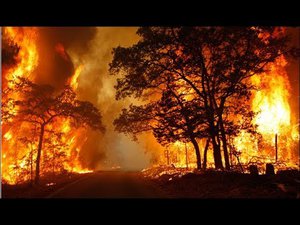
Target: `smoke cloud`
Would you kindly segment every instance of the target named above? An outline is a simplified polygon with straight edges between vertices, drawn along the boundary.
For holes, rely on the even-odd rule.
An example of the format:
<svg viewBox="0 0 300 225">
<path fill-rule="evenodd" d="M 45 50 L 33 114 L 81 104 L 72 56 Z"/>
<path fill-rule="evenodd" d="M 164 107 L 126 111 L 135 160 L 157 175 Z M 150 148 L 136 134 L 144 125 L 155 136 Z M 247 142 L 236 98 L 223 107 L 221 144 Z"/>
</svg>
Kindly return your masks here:
<svg viewBox="0 0 300 225">
<path fill-rule="evenodd" d="M 108 71 L 110 63 L 112 59 L 112 48 L 119 46 L 130 46 L 138 41 L 139 37 L 136 34 L 137 27 L 58 27 L 47 27 L 43 28 L 38 28 L 39 34 L 38 44 L 39 58 L 39 65 L 37 71 L 38 82 L 47 83 L 52 85 L 58 89 L 62 88 L 69 77 L 73 75 L 75 69 L 81 65 L 83 68 L 78 79 L 78 85 L 77 94 L 80 99 L 92 102 L 95 106 L 99 108 L 103 117 L 103 123 L 106 127 L 106 133 L 102 134 L 89 130 L 87 132 L 87 139 L 83 145 L 79 154 L 83 166 L 90 169 L 108 169 L 114 166 L 119 166 L 124 169 L 132 170 L 145 168 L 154 160 L 157 155 L 163 155 L 164 149 L 159 145 L 151 134 L 145 134 L 141 136 L 139 143 L 135 143 L 125 136 L 114 131 L 113 121 L 119 114 L 122 108 L 126 107 L 136 100 L 130 99 L 119 101 L 115 101 L 115 91 L 114 86 L 116 82 L 116 77 L 109 75 Z M 287 70 L 292 88 L 291 104 L 293 112 L 296 112 L 293 123 L 294 125 L 299 117 L 299 60 L 289 61 Z M 299 28 L 288 28 L 288 32 L 292 34 L 292 38 L 293 45 L 299 46 Z M 61 45 L 65 49 L 60 49 Z M 151 152 L 152 159 L 149 152 Z"/>
<path fill-rule="evenodd" d="M 84 66 L 78 80 L 78 87 L 77 92 L 79 99 L 89 101 L 99 108 L 103 117 L 102 120 L 106 128 L 105 135 L 91 130 L 87 130 L 87 138 L 80 151 L 79 156 L 83 166 L 90 169 L 104 169 L 119 166 L 123 169 L 128 170 L 139 170 L 148 166 L 151 160 L 149 155 L 145 151 L 152 151 L 149 147 L 149 142 L 156 142 L 154 138 L 150 138 L 151 134 L 141 138 L 140 143 L 133 142 L 127 137 L 114 131 L 113 121 L 119 114 L 122 108 L 127 106 L 130 102 L 130 99 L 119 101 L 115 101 L 115 90 L 114 88 L 116 77 L 108 74 L 109 63 L 112 59 L 112 48 L 119 46 L 129 46 L 137 42 L 139 38 L 136 34 L 137 28 L 133 27 L 91 28 L 67 28 L 61 27 L 57 28 L 52 27 L 48 28 L 39 28 L 39 54 L 40 58 L 39 65 L 37 72 L 39 76 L 38 82 L 49 83 L 58 89 L 62 88 L 65 83 L 79 65 Z M 151 146 L 160 147 L 157 143 Z M 60 46 L 64 47 L 63 51 Z"/>
</svg>

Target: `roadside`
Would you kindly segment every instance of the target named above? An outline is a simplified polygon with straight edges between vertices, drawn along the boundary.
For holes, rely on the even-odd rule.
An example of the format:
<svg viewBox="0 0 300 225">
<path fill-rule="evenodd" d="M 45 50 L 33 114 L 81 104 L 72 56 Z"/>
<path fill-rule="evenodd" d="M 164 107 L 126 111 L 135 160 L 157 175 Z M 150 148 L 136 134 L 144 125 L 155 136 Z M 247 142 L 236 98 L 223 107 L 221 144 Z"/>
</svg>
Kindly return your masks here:
<svg viewBox="0 0 300 225">
<path fill-rule="evenodd" d="M 29 182 L 20 184 L 12 185 L 6 184 L 2 184 L 2 198 L 44 198 L 72 183 L 83 178 L 88 176 L 89 174 L 67 173 L 65 174 L 59 174 L 61 175 L 43 177 L 41 178 L 40 185 L 38 186 L 33 185 Z"/>
<path fill-rule="evenodd" d="M 170 196 L 176 198 L 213 198 L 217 199 L 240 198 L 251 198 L 255 199 L 260 198 L 293 199 L 300 198 L 300 171 L 287 171 L 280 174 L 272 175 L 271 176 L 263 175 L 254 176 L 249 174 L 234 173 L 230 172 L 209 171 L 205 173 L 194 173 L 190 172 L 181 174 L 176 173 L 172 174 L 163 174 L 152 179 L 152 181 Z"/>
<path fill-rule="evenodd" d="M 185 170 L 159 168 L 153 169 L 153 168 L 141 172 L 125 172 L 115 171 L 97 172 L 86 174 L 67 174 L 42 178 L 40 186 L 34 186 L 27 183 L 16 185 L 10 185 L 6 184 L 2 185 L 3 198 L 75 198 L 153 198 L 200 198 L 204 199 L 211 198 L 218 199 L 239 198 L 252 198 L 256 199 L 260 198 L 291 199 L 300 199 L 300 171 L 283 171 L 279 174 L 273 175 L 259 175 L 255 176 L 248 174 L 244 174 L 233 172 L 210 171 L 202 172 L 196 172 Z"/>
</svg>

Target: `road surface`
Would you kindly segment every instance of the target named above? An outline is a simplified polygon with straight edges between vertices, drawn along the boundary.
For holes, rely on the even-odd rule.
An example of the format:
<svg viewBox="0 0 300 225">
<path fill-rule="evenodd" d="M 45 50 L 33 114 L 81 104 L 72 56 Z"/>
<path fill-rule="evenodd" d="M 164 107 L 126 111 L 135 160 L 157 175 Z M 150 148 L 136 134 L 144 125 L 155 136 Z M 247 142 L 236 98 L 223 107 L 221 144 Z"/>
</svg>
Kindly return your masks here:
<svg viewBox="0 0 300 225">
<path fill-rule="evenodd" d="M 166 194 L 156 187 L 149 180 L 143 179 L 140 173 L 134 172 L 107 171 L 106 171 L 104 172 L 97 172 L 90 174 L 88 174 L 84 177 L 64 187 L 50 195 L 46 198 L 167 198 Z"/>
</svg>

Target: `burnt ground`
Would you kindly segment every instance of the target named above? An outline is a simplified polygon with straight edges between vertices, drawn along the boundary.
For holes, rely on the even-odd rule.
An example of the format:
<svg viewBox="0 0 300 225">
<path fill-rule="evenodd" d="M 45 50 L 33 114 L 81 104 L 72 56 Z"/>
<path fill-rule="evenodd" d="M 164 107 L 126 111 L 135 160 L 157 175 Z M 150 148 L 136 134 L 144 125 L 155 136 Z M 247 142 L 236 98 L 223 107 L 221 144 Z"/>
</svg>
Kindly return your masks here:
<svg viewBox="0 0 300 225">
<path fill-rule="evenodd" d="M 210 171 L 202 174 L 192 173 L 188 173 L 181 176 L 169 174 L 164 174 L 153 180 L 157 185 L 172 197 L 177 198 L 235 198 L 253 198 L 255 199 L 260 198 L 293 199 L 297 198 L 300 199 L 300 171 L 283 171 L 282 173 L 274 175 L 262 175 L 254 176 L 249 174 L 233 173 L 226 172 Z"/>
<path fill-rule="evenodd" d="M 279 174 L 267 176 L 263 175 L 254 176 L 249 174 L 245 174 L 229 172 L 212 171 L 208 171 L 204 173 L 195 173 L 191 171 L 176 170 L 174 174 L 169 171 L 160 172 L 153 177 L 153 173 L 145 172 L 105 171 L 86 174 L 66 174 L 53 177 L 43 178 L 39 187 L 29 185 L 29 184 L 10 185 L 4 184 L 2 187 L 2 193 L 4 198 L 200 198 L 205 199 L 216 198 L 220 199 L 237 198 L 260 198 L 291 199 L 300 198 L 300 171 L 284 171 Z"/>
<path fill-rule="evenodd" d="M 2 198 L 42 198 L 60 189 L 65 186 L 78 180 L 89 175 L 89 174 L 66 173 L 64 174 L 57 175 L 55 176 L 51 176 L 41 177 L 40 185 L 36 186 L 30 183 L 30 182 L 18 184 L 16 185 L 2 184 Z"/>
<path fill-rule="evenodd" d="M 87 174 L 73 174 L 57 176 L 55 179 L 49 177 L 44 179 L 39 187 L 28 185 L 30 184 L 8 185 L 3 185 L 2 193 L 4 198 L 83 198 L 167 198 L 168 196 L 149 179 L 145 179 L 140 172 L 104 171 L 100 171 Z"/>
</svg>

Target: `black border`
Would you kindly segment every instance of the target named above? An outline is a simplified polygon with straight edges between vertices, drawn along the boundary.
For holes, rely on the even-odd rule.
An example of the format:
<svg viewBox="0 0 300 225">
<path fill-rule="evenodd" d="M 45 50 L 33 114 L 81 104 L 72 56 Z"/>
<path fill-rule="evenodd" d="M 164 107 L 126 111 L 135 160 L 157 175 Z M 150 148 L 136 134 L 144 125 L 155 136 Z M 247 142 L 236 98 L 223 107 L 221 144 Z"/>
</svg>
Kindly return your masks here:
<svg viewBox="0 0 300 225">
<path fill-rule="evenodd" d="M 53 0 L 46 2 L 47 1 L 31 3 L 27 1 L 15 2 L 6 1 L 1 3 L 0 22 L 0 26 L 151 26 L 179 26 L 177 25 L 192 26 L 196 25 L 205 26 L 226 26 L 230 25 L 241 26 L 263 25 L 300 26 L 300 13 L 296 1 L 288 0 L 281 2 L 272 1 L 268 2 L 255 0 L 239 2 L 240 1 L 200 0 L 190 0 L 178 1 L 172 0 L 119 1 L 115 0 L 97 1 L 88 0 L 82 1 L 61 1 Z"/>
<path fill-rule="evenodd" d="M 195 25 L 206 26 L 224 26 L 233 25 L 237 26 L 266 25 L 300 26 L 299 8 L 294 0 L 291 4 L 287 1 L 279 2 L 273 1 L 265 5 L 261 2 L 252 1 L 239 3 L 235 1 L 231 4 L 227 1 L 220 2 L 216 1 L 186 1 L 171 1 L 163 4 L 163 0 L 157 1 L 140 2 L 136 1 L 130 4 L 126 0 L 121 3 L 114 1 L 104 3 L 102 2 L 75 1 L 63 4 L 62 0 L 36 3 L 31 4 L 27 1 L 21 2 L 1 2 L 0 26 L 150 26 L 191 26 Z M 120 219 L 124 223 L 123 219 L 144 217 L 143 221 L 147 222 L 156 217 L 164 217 L 168 222 L 182 218 L 185 225 L 191 220 L 196 220 L 196 223 L 235 222 L 241 223 L 248 222 L 261 223 L 263 218 L 269 223 L 276 221 L 280 218 L 284 219 L 285 224 L 297 220 L 299 213 L 299 199 L 292 200 L 284 199 L 268 199 L 264 200 L 258 199 L 242 200 L 183 199 L 50 199 L 0 199 L 0 215 L 12 214 L 14 219 L 24 219 L 29 218 L 33 219 L 36 214 L 52 221 L 54 218 L 62 216 L 76 221 L 78 217 L 86 216 L 88 222 L 92 218 L 96 218 L 97 223 L 102 221 L 102 217 L 112 214 L 112 218 Z M 162 220 L 158 219 L 154 222 L 158 223 Z"/>
<path fill-rule="evenodd" d="M 274 223 L 278 224 L 281 220 L 286 224 L 296 221 L 299 215 L 299 199 L 292 200 L 282 199 L 268 199 L 264 200 L 260 199 L 233 199 L 229 200 L 203 199 L 172 199 L 168 200 L 156 199 L 46 199 L 48 200 L 34 199 L 29 200 L 23 199 L 2 199 L 0 202 L 1 215 L 15 215 L 14 219 L 26 220 L 26 218 L 33 218 L 37 216 L 45 219 L 40 222 L 48 220 L 58 219 L 55 223 L 59 223 L 60 219 L 65 218 L 70 221 L 72 220 L 76 221 L 81 218 L 88 220 L 94 220 L 98 223 L 102 223 L 106 222 L 113 223 L 117 222 L 124 223 L 127 218 L 129 222 L 136 220 L 141 224 L 153 221 L 160 224 L 164 218 L 169 224 L 173 221 L 177 222 L 181 221 L 188 225 L 192 221 L 196 221 L 196 223 L 209 223 L 216 224 L 217 222 L 228 223 L 235 223 L 260 224 L 266 222 L 269 224 Z M 103 218 L 109 218 L 105 222 Z"/>
</svg>

